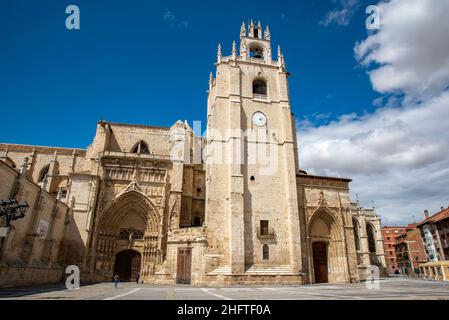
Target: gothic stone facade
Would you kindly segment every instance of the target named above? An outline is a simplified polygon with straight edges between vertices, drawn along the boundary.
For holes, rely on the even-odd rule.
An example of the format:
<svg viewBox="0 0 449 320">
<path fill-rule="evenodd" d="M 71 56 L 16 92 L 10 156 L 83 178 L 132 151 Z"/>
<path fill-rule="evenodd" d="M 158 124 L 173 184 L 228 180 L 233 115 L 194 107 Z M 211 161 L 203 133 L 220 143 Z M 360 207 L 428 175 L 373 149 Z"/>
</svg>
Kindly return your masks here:
<svg viewBox="0 0 449 320">
<path fill-rule="evenodd" d="M 209 82 L 206 137 L 197 137 L 188 123 L 178 121 L 171 128 L 99 122 L 93 143 L 86 150 L 2 144 L 0 148 L 4 170 L 0 172 L 2 197 L 17 196 L 21 199 L 35 198 L 35 193 L 44 194 L 63 212 L 67 211 L 68 223 L 55 227 L 62 232 L 60 237 L 47 236 L 56 246 L 52 266 L 80 265 L 82 281 L 109 281 L 116 272 L 124 279 L 134 280 L 138 275 L 142 281 L 157 283 L 186 283 L 206 285 L 225 284 L 298 284 L 320 282 L 356 282 L 365 278 L 373 264 L 384 270 L 385 263 L 379 218 L 375 211 L 361 208 L 358 204 L 350 203 L 349 188 L 350 179 L 309 175 L 299 167 L 295 122 L 290 108 L 288 77 L 282 52 L 278 49 L 276 61 L 272 59 L 270 32 L 267 27 L 263 33 L 260 24 L 251 23 L 247 28 L 242 24 L 239 48 L 233 43 L 231 56 L 223 56 L 219 45 L 215 77 L 211 76 Z M 35 258 L 20 253 L 19 246 L 34 234 L 36 223 L 21 227 L 28 220 L 39 221 L 35 210 L 25 219 L 14 223 L 15 234 L 8 238 L 0 268 L 7 268 L 16 257 L 21 256 L 18 265 L 28 268 L 49 257 L 37 249 Z M 38 191 L 13 194 L 15 180 L 20 180 Z M 270 157 L 268 163 L 251 157 L 261 153 Z M 6 178 L 5 170 L 16 175 L 16 179 Z"/>
</svg>

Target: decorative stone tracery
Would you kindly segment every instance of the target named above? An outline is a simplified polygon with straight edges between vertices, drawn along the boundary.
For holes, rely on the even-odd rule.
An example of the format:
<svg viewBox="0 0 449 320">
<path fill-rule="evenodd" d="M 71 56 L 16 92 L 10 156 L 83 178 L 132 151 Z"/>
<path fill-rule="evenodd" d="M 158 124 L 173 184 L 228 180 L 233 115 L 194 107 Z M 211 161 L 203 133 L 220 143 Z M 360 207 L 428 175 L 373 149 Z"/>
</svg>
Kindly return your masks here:
<svg viewBox="0 0 449 320">
<path fill-rule="evenodd" d="M 332 282 L 346 281 L 348 277 L 347 272 L 346 252 L 344 242 L 343 229 L 335 215 L 330 209 L 324 206 L 320 206 L 310 217 L 308 225 L 309 243 L 309 249 L 312 248 L 312 243 L 317 242 L 322 242 L 327 244 L 328 273 L 329 281 Z M 313 253 L 310 249 L 310 256 L 313 257 Z M 313 259 L 311 259 L 311 265 L 313 263 Z M 313 270 L 313 266 L 309 270 Z"/>
<path fill-rule="evenodd" d="M 96 270 L 101 272 L 106 276 L 111 276 L 114 269 L 114 263 L 116 254 L 121 251 L 131 249 L 136 251 L 142 254 L 141 276 L 150 276 L 154 273 L 156 265 L 161 264 L 160 253 L 160 249 L 161 245 L 160 241 L 162 230 L 161 220 L 157 209 L 150 199 L 141 193 L 137 183 L 131 183 L 122 194 L 115 198 L 99 217 L 97 232 L 96 247 L 97 259 Z M 120 230 L 125 227 L 134 228 L 138 230 L 144 230 L 144 235 L 143 239 L 120 239 Z"/>
</svg>

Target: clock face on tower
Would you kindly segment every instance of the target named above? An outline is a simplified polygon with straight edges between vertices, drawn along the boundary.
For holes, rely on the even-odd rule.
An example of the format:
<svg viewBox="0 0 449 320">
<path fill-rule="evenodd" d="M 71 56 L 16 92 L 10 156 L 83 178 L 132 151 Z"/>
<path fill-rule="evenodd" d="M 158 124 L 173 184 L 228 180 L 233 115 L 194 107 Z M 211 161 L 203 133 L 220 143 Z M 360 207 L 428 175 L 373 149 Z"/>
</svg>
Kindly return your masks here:
<svg viewBox="0 0 449 320">
<path fill-rule="evenodd" d="M 259 112 L 255 112 L 252 117 L 253 124 L 260 127 L 263 126 L 265 126 L 267 121 L 266 117 L 263 113 L 258 111 Z"/>
</svg>

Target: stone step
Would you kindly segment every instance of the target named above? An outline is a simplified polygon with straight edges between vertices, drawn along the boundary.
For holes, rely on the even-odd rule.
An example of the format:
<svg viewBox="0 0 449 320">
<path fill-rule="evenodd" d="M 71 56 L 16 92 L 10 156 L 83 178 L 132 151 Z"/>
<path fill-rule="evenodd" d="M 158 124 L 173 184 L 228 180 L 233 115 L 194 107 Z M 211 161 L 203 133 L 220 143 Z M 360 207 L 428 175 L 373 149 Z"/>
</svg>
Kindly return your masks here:
<svg viewBox="0 0 449 320">
<path fill-rule="evenodd" d="M 231 267 L 229 266 L 221 266 L 208 273 L 210 275 L 230 274 L 231 274 Z"/>
<path fill-rule="evenodd" d="M 248 274 L 258 274 L 263 275 L 261 274 L 270 275 L 279 275 L 288 274 L 290 275 L 294 274 L 290 266 L 288 265 L 283 265 L 279 266 L 253 266 L 245 272 Z"/>
<path fill-rule="evenodd" d="M 294 275 L 293 271 L 289 265 L 283 265 L 279 266 L 253 266 L 244 273 L 252 275 Z M 231 266 L 221 266 L 208 273 L 208 275 L 228 275 L 232 273 Z"/>
</svg>

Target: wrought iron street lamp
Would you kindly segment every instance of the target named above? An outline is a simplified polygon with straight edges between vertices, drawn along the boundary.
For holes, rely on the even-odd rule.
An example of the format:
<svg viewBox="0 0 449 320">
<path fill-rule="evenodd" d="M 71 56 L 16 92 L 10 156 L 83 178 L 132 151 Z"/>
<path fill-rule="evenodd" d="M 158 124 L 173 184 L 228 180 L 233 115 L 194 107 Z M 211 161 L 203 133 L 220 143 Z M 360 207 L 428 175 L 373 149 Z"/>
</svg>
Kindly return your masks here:
<svg viewBox="0 0 449 320">
<path fill-rule="evenodd" d="M 10 199 L 6 200 L 0 200 L 0 217 L 5 219 L 6 223 L 5 227 L 9 228 L 11 226 L 11 222 L 18 219 L 25 217 L 25 215 L 29 208 L 29 206 L 27 202 L 20 202 L 20 203 L 15 199 Z"/>
<path fill-rule="evenodd" d="M 0 200 L 0 218 L 5 220 L 5 226 L 0 228 L 2 232 L 0 236 L 1 239 L 0 244 L 0 265 L 3 259 L 4 247 L 4 242 L 8 234 L 8 231 L 11 225 L 11 222 L 24 217 L 29 208 L 28 202 L 19 202 L 15 199 L 9 199 L 7 200 Z"/>
</svg>

